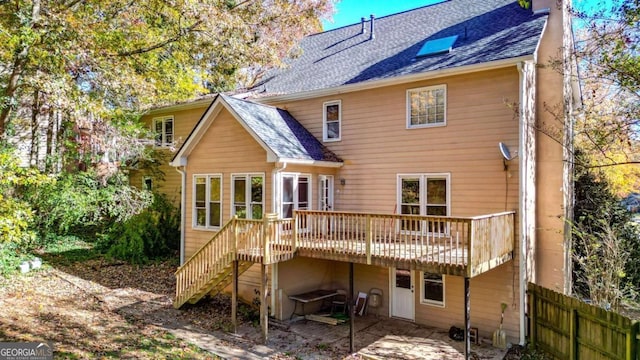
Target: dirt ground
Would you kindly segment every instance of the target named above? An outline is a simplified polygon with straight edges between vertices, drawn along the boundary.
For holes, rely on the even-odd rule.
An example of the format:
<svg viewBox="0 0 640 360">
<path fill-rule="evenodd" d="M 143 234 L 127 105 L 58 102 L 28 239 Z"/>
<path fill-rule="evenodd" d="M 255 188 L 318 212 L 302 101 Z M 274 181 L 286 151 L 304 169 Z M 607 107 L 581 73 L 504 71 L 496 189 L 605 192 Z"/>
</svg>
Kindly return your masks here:
<svg viewBox="0 0 640 360">
<path fill-rule="evenodd" d="M 54 265 L 23 275 L 19 275 L 0 285 L 0 341 L 52 341 L 57 358 L 115 358 L 148 359 L 184 358 L 199 359 L 348 359 L 378 358 L 367 354 L 350 354 L 342 336 L 341 343 L 330 344 L 321 336 L 306 336 L 310 328 L 295 331 L 293 326 L 271 322 L 268 346 L 260 345 L 260 332 L 256 324 L 255 312 L 247 305 L 238 310 L 242 321 L 236 334 L 231 333 L 229 297 L 217 296 L 181 310 L 173 310 L 172 303 L 175 286 L 174 270 L 175 264 L 167 262 L 144 266 L 107 262 L 102 259 L 71 263 L 55 263 L 55 259 L 51 259 Z M 369 324 L 362 324 L 368 332 L 390 332 L 375 321 Z M 447 359 L 459 357 L 442 356 Z"/>
<path fill-rule="evenodd" d="M 0 285 L 0 341 L 52 341 L 56 358 L 125 358 L 146 359 L 173 358 L 213 359 L 220 358 L 200 348 L 213 350 L 227 358 L 251 357 L 238 355 L 249 349 L 257 358 L 280 359 L 347 358 L 349 354 L 337 354 L 329 347 L 309 343 L 292 348 L 291 340 L 274 329 L 270 341 L 270 346 L 261 348 L 256 337 L 260 333 L 252 323 L 252 308 L 242 306 L 239 312 L 243 321 L 239 329 L 239 335 L 230 334 L 230 300 L 223 296 L 218 296 L 182 310 L 173 310 L 172 303 L 175 289 L 174 264 L 162 263 L 144 266 L 106 262 L 100 259 L 70 264 L 50 266 L 22 275 L 17 275 Z M 188 343 L 180 338 L 189 338 Z"/>
</svg>

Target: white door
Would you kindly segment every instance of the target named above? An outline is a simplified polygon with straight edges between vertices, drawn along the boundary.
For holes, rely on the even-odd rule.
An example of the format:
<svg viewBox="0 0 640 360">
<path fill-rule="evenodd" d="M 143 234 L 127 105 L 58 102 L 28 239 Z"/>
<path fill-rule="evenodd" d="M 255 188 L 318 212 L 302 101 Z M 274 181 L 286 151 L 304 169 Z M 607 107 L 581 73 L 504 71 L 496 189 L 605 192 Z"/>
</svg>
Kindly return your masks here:
<svg viewBox="0 0 640 360">
<path fill-rule="evenodd" d="M 410 320 L 414 320 L 414 279 L 412 270 L 391 268 L 391 277 L 392 309 L 391 316 Z"/>
<path fill-rule="evenodd" d="M 323 211 L 333 211 L 333 176 L 329 175 L 319 175 L 319 195 L 318 210 Z M 322 233 L 327 234 L 334 230 L 332 218 L 327 216 L 322 219 L 320 223 Z"/>
<path fill-rule="evenodd" d="M 319 210 L 324 211 L 329 211 L 333 210 L 333 176 L 327 175 L 319 175 Z"/>
</svg>

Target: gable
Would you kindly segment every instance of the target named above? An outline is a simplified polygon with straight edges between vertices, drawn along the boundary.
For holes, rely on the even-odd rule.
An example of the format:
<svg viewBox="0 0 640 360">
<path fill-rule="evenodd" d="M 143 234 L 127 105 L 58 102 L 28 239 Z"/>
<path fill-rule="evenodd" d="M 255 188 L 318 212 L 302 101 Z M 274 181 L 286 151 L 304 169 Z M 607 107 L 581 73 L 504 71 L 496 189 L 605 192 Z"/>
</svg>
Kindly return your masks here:
<svg viewBox="0 0 640 360">
<path fill-rule="evenodd" d="M 193 148 L 189 156 L 189 168 L 204 169 L 223 169 L 227 166 L 243 167 L 247 170 L 261 168 L 265 164 L 267 156 L 265 149 L 247 132 L 228 110 L 223 108 L 216 115 L 214 120 L 204 133 L 198 142 Z"/>
<path fill-rule="evenodd" d="M 186 166 L 188 156 L 203 139 L 212 124 L 222 112 L 228 112 L 264 150 L 266 154 L 265 162 L 295 163 L 338 167 L 342 165 L 342 160 L 325 147 L 286 111 L 275 107 L 235 98 L 220 94 L 206 111 L 194 129 L 171 162 L 172 166 Z"/>
</svg>

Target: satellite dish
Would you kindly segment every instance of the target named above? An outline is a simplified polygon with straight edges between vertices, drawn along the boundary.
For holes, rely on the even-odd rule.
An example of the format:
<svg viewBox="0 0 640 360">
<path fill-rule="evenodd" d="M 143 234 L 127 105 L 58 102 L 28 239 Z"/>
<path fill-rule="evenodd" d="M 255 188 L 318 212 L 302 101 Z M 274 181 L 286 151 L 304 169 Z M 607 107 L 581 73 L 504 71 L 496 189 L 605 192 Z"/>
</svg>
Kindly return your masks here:
<svg viewBox="0 0 640 360">
<path fill-rule="evenodd" d="M 517 155 L 517 154 L 512 156 L 510 151 L 508 147 L 503 142 L 499 142 L 499 148 L 502 155 L 506 161 L 508 161 L 514 159 Z"/>
</svg>

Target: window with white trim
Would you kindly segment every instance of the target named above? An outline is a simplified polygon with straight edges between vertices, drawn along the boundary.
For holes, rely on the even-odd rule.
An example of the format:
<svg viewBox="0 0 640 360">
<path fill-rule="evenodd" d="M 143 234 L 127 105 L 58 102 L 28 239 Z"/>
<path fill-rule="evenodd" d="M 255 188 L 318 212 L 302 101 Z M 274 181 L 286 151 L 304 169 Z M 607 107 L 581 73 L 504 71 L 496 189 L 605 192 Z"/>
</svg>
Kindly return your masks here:
<svg viewBox="0 0 640 360">
<path fill-rule="evenodd" d="M 311 209 L 311 175 L 293 174 L 283 174 L 282 179 L 282 218 L 293 218 L 293 210 L 307 210 Z"/>
<path fill-rule="evenodd" d="M 334 100 L 336 101 L 323 102 L 323 138 L 324 142 L 337 141 L 341 140 L 341 100 Z"/>
<path fill-rule="evenodd" d="M 235 215 L 239 218 L 248 219 L 262 219 L 263 215 L 264 201 L 264 174 L 234 174 L 232 177 L 232 203 L 231 216 Z"/>
<path fill-rule="evenodd" d="M 218 174 L 212 175 L 194 175 L 193 213 L 193 226 L 196 228 L 219 228 L 222 223 L 222 176 Z"/>
<path fill-rule="evenodd" d="M 425 127 L 442 126 L 446 125 L 446 85 L 438 85 L 407 90 L 407 128 L 418 128 Z"/>
<path fill-rule="evenodd" d="M 401 214 L 414 215 L 450 216 L 450 174 L 445 173 L 443 174 L 404 174 L 398 175 L 398 203 Z M 446 221 L 428 221 L 426 225 L 424 221 L 401 220 L 400 225 L 402 231 L 437 233 L 445 233 L 447 228 Z"/>
<path fill-rule="evenodd" d="M 164 117 L 153 118 L 153 124 L 155 135 L 155 147 L 170 147 L 174 145 L 174 120 L 173 116 L 164 116 Z"/>
<path fill-rule="evenodd" d="M 153 181 L 151 176 L 143 176 L 142 181 L 142 186 L 143 190 L 153 191 Z"/>
<path fill-rule="evenodd" d="M 424 304 L 445 307 L 445 286 L 444 275 L 440 274 L 435 274 L 426 272 L 422 272 L 422 276 L 421 303 Z"/>
</svg>

